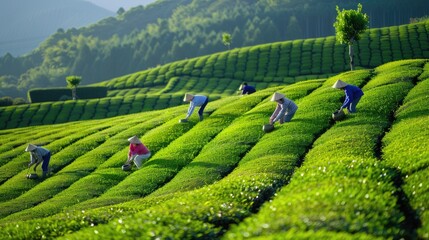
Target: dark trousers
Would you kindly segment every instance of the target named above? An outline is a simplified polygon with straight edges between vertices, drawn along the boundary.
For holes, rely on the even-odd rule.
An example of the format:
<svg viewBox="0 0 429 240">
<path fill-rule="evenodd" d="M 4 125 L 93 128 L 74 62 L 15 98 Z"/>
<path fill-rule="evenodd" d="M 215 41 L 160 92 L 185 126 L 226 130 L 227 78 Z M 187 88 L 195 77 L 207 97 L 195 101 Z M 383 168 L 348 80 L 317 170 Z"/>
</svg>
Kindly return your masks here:
<svg viewBox="0 0 429 240">
<path fill-rule="evenodd" d="M 205 108 L 208 103 L 208 98 L 207 96 L 205 103 L 204 101 L 203 106 L 202 104 L 198 112 L 198 113 L 200 117 L 200 120 L 203 116 L 203 112 Z"/>
<path fill-rule="evenodd" d="M 45 156 L 41 157 L 43 158 L 42 169 L 44 173 L 47 173 L 48 172 L 48 168 L 51 156 L 51 154 L 49 151 Z"/>
</svg>

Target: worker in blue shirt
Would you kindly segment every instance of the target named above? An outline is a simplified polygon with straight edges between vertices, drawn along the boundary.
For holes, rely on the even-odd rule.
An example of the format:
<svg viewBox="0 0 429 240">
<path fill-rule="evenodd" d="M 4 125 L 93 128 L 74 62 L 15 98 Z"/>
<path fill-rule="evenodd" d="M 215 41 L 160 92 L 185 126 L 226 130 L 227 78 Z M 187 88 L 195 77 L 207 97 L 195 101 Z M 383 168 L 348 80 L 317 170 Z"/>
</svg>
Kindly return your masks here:
<svg viewBox="0 0 429 240">
<path fill-rule="evenodd" d="M 243 82 L 240 86 L 239 90 L 241 91 L 241 95 L 249 94 L 253 94 L 252 93 L 256 92 L 256 91 L 255 87 L 251 86 L 250 86 L 245 82 Z"/>
<path fill-rule="evenodd" d="M 356 106 L 359 102 L 361 98 L 364 94 L 362 90 L 359 87 L 352 85 L 346 83 L 341 80 L 337 80 L 333 86 L 331 87 L 334 88 L 339 89 L 344 91 L 345 93 L 345 99 L 343 104 L 340 108 L 341 112 L 343 108 L 347 108 L 348 112 L 351 113 L 355 113 L 356 111 Z"/>
<path fill-rule="evenodd" d="M 50 161 L 51 155 L 50 151 L 42 147 L 37 146 L 32 144 L 29 144 L 25 150 L 26 151 L 30 153 L 30 163 L 28 164 L 28 168 L 35 164 L 34 169 L 35 172 L 37 167 L 40 163 L 42 163 L 43 178 L 44 177 L 46 177 L 48 173 L 48 166 Z"/>
<path fill-rule="evenodd" d="M 183 101 L 188 102 L 190 102 L 190 106 L 189 106 L 187 114 L 185 119 L 188 120 L 188 119 L 192 114 L 194 110 L 195 107 L 198 106 L 200 107 L 198 112 L 200 121 L 204 120 L 203 119 L 203 112 L 208 102 L 208 98 L 207 96 L 199 95 L 194 95 L 186 93 L 184 97 Z"/>
</svg>

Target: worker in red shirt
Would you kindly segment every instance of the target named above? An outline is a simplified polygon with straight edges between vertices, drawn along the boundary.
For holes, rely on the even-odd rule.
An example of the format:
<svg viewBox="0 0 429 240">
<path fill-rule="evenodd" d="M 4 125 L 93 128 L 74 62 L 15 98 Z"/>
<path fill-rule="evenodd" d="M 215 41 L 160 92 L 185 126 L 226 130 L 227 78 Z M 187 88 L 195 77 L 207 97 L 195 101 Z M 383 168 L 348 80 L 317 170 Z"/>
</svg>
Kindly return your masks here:
<svg viewBox="0 0 429 240">
<path fill-rule="evenodd" d="M 143 144 L 137 136 L 132 137 L 127 140 L 130 142 L 129 148 L 128 157 L 126 164 L 130 164 L 133 161 L 135 165 L 136 165 L 138 169 L 142 166 L 142 161 L 148 159 L 151 155 L 151 154 L 147 147 Z"/>
</svg>

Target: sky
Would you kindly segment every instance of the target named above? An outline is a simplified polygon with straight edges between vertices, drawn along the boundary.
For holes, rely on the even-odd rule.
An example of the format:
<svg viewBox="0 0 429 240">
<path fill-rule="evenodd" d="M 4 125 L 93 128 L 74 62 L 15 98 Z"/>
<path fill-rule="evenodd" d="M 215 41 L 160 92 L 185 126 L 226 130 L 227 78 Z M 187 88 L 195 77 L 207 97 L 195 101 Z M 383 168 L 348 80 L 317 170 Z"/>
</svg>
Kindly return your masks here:
<svg viewBox="0 0 429 240">
<path fill-rule="evenodd" d="M 85 0 L 87 1 L 104 8 L 109 10 L 113 12 L 117 12 L 117 10 L 121 7 L 122 7 L 126 10 L 128 10 L 133 7 L 139 6 L 140 5 L 144 5 L 144 6 L 148 4 L 157 1 L 155 0 Z"/>
</svg>

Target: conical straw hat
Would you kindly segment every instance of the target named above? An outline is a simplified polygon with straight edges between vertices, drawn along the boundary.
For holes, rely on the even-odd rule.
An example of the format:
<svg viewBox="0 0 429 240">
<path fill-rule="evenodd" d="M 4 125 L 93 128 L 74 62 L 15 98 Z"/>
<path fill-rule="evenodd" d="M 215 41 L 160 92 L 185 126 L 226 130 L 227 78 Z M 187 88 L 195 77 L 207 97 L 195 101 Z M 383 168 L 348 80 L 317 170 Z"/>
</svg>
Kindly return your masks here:
<svg viewBox="0 0 429 240">
<path fill-rule="evenodd" d="M 285 95 L 275 92 L 272 97 L 271 100 L 272 101 L 276 101 L 281 99 L 285 97 Z"/>
<path fill-rule="evenodd" d="M 141 142 L 137 136 L 134 136 L 130 138 L 129 137 L 128 141 L 133 144 L 137 144 L 141 143 Z"/>
<path fill-rule="evenodd" d="M 185 101 L 191 101 L 194 96 L 190 94 L 186 93 L 183 100 L 183 101 L 187 102 Z"/>
<path fill-rule="evenodd" d="M 29 152 L 34 150 L 38 147 L 32 144 L 30 144 L 26 147 L 25 151 Z"/>
<path fill-rule="evenodd" d="M 341 80 L 337 80 L 333 86 L 332 87 L 332 88 L 336 88 L 338 89 L 346 87 L 348 84 L 344 82 Z"/>
</svg>

